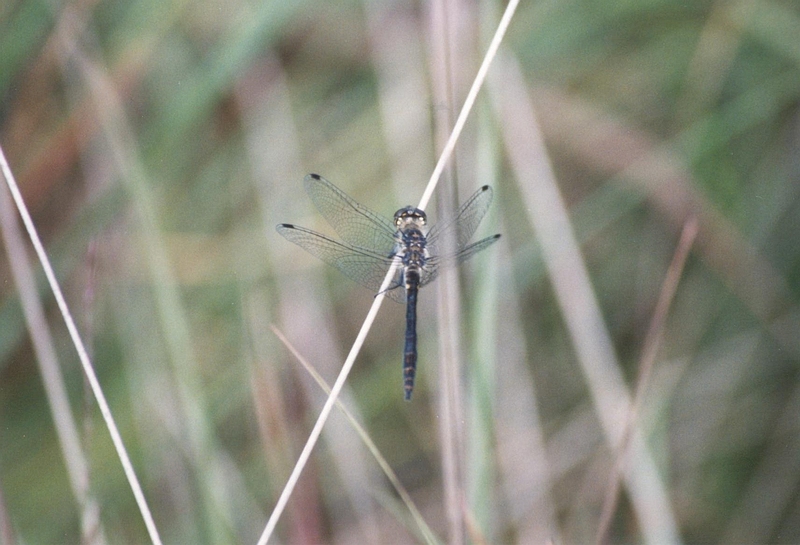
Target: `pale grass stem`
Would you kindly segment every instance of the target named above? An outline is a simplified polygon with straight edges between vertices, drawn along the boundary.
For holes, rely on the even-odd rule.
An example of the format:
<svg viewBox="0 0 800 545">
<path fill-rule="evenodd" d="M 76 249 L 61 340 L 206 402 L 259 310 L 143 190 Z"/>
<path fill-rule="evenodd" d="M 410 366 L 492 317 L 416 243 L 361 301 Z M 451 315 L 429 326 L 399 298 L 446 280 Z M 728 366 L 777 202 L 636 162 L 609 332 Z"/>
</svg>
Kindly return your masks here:
<svg viewBox="0 0 800 545">
<path fill-rule="evenodd" d="M 419 527 L 419 531 L 425 539 L 427 544 L 435 544 L 439 541 L 425 521 L 410 495 L 400 481 L 398 477 L 367 432 L 352 413 L 338 398 L 335 405 L 343 413 L 375 459 L 409 511 Z M 276 326 L 270 325 L 272 331 L 315 381 L 326 394 L 330 394 L 331 388 L 311 364 L 299 352 L 296 348 Z"/>
<path fill-rule="evenodd" d="M 609 476 L 609 482 L 597 532 L 596 545 L 600 545 L 606 542 L 618 501 L 621 475 L 627 460 L 633 426 L 637 420 L 655 364 L 655 358 L 663 336 L 665 323 L 690 251 L 698 232 L 698 220 L 692 216 L 684 225 L 679 241 L 665 278 L 645 339 L 639 365 L 639 371 L 634 393 L 633 403 L 630 409 L 622 440 L 617 451 L 614 467 Z"/>
<path fill-rule="evenodd" d="M 425 209 L 432 196 L 441 175 L 452 153 L 474 103 L 478 93 L 484 82 L 489 69 L 495 57 L 510 22 L 516 10 L 519 0 L 511 0 L 507 6 L 470 89 L 449 138 L 442 151 L 439 159 L 432 174 L 417 208 Z"/>
<path fill-rule="evenodd" d="M 511 165 L 520 183 L 520 191 L 538 239 L 545 265 L 562 315 L 608 445 L 613 450 L 619 446 L 622 435 L 621 425 L 631 406 L 630 396 L 584 260 L 554 174 L 520 66 L 512 55 L 508 54 L 501 59 L 496 74 L 490 81 L 490 95 L 501 126 Z M 653 458 L 648 451 L 638 426 L 634 422 L 631 439 L 631 464 L 625 474 L 625 482 L 646 543 L 678 543 L 678 531 L 666 489 Z"/>
<path fill-rule="evenodd" d="M 89 469 L 86 455 L 81 444 L 81 437 L 70 406 L 67 390 L 58 360 L 54 341 L 46 319 L 44 305 L 36 285 L 36 275 L 27 252 L 23 234 L 17 220 L 16 209 L 10 198 L 10 194 L 3 191 L 0 197 L 0 228 L 15 286 L 19 295 L 20 303 L 35 355 L 64 462 L 72 493 L 81 511 L 81 530 L 83 540 L 87 543 L 105 542 L 104 533 L 99 522 L 99 507 L 90 494 L 90 484 Z"/>
<path fill-rule="evenodd" d="M 202 474 L 213 477 L 201 480 L 203 499 L 213 506 L 207 521 L 212 535 L 221 537 L 232 516 L 229 491 L 226 486 L 233 481 L 229 478 L 218 480 L 225 466 L 208 428 L 207 407 L 196 369 L 198 364 L 191 338 L 188 318 L 181 303 L 178 281 L 170 262 L 164 238 L 161 233 L 159 204 L 148 183 L 149 177 L 134 132 L 123 105 L 123 99 L 104 65 L 96 60 L 98 56 L 82 46 L 73 29 L 82 28 L 81 13 L 68 9 L 63 12 L 60 27 L 59 54 L 74 62 L 88 90 L 88 96 L 109 149 L 111 162 L 130 197 L 146 251 L 147 270 L 153 279 L 152 287 L 158 315 L 165 334 L 168 361 L 172 363 L 187 441 L 184 445 L 191 461 Z"/>
<path fill-rule="evenodd" d="M 460 304 L 457 274 L 453 271 L 444 271 L 438 284 L 436 294 L 438 357 L 437 403 L 438 417 L 437 428 L 439 440 L 443 512 L 446 525 L 446 538 L 449 545 L 462 545 L 464 541 L 464 518 L 462 511 L 464 492 L 464 431 L 462 423 L 462 390 L 459 378 L 459 364 L 460 356 L 457 343 Z M 435 150 L 444 149 L 453 143 L 455 132 L 451 112 L 455 107 L 455 89 L 459 82 L 461 64 L 455 50 L 470 50 L 471 37 L 455 32 L 468 17 L 468 9 L 455 2 L 435 0 L 428 11 L 428 20 L 431 98 L 435 104 L 445 104 L 444 108 L 434 110 L 433 127 Z M 458 166 L 455 157 L 442 172 L 448 182 L 439 193 L 440 209 L 455 203 L 455 182 Z M 444 242 L 452 246 L 451 239 Z M 440 161 L 437 166 L 446 165 Z"/>
<path fill-rule="evenodd" d="M 269 540 L 283 511 L 327 419 L 372 325 L 385 296 L 384 293 L 390 284 L 399 263 L 396 259 L 388 271 L 380 290 L 371 307 L 325 403 L 293 470 L 285 486 L 258 542 L 259 545 L 265 545 Z M 507 6 L 459 115 L 449 138 L 442 152 L 417 208 L 424 209 L 432 196 L 442 172 L 452 152 L 490 67 L 520 0 L 512 0 Z"/>
<path fill-rule="evenodd" d="M 153 544 L 161 545 L 161 541 L 150 511 L 129 457 L 84 345 L 68 307 L 51 265 L 9 166 L 1 146 L 0 149 L 0 165 L 5 179 L 42 267 L 79 357 L 82 366 L 90 385 L 129 483 Z"/>
<path fill-rule="evenodd" d="M 265 545 L 269 540 L 306 464 L 333 407 L 361 348 L 382 304 L 385 297 L 385 290 L 389 287 L 394 273 L 399 265 L 399 260 L 395 259 L 387 274 L 358 334 L 326 401 L 289 478 L 258 542 L 259 545 Z"/>
</svg>

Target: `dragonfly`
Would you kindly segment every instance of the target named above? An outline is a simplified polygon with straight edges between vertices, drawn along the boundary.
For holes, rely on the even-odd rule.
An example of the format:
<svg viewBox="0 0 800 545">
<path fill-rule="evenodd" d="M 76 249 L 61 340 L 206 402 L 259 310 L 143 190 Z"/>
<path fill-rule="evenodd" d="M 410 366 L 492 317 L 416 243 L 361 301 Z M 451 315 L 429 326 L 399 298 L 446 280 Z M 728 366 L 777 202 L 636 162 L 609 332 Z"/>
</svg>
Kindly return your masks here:
<svg viewBox="0 0 800 545">
<path fill-rule="evenodd" d="M 406 324 L 403 371 L 405 400 L 410 401 L 413 392 L 417 360 L 417 290 L 431 282 L 445 269 L 456 266 L 497 241 L 501 235 L 496 234 L 473 243 L 469 242 L 490 206 L 494 194 L 488 184 L 481 187 L 451 216 L 447 217 L 428 228 L 426 215 L 423 210 L 410 206 L 400 208 L 391 220 L 358 203 L 330 182 L 318 174 L 308 174 L 304 180 L 304 187 L 314 205 L 342 239 L 338 240 L 295 224 L 281 223 L 276 226 L 277 233 L 316 257 L 338 269 L 349 278 L 379 294 L 387 273 L 394 262 L 398 262 L 393 277 L 383 295 L 406 306 Z"/>
</svg>

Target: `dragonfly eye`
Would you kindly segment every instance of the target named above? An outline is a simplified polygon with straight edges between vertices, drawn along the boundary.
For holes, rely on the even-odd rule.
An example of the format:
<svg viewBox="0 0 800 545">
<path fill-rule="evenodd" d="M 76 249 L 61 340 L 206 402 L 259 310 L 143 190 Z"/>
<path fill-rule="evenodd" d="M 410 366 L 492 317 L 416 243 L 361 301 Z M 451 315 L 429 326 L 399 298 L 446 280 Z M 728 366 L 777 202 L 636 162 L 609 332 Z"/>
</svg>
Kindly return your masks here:
<svg viewBox="0 0 800 545">
<path fill-rule="evenodd" d="M 415 224 L 421 226 L 426 224 L 427 220 L 425 212 L 417 208 L 409 206 L 397 211 L 394 216 L 395 224 L 398 228 L 410 224 Z"/>
</svg>

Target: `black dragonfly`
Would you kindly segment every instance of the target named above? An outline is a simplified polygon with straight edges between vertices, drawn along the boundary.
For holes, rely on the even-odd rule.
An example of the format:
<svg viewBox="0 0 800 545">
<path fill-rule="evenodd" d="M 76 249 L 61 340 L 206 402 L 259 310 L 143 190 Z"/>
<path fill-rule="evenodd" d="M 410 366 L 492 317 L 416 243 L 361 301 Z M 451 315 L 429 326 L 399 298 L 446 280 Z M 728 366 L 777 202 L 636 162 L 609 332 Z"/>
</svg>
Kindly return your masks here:
<svg viewBox="0 0 800 545">
<path fill-rule="evenodd" d="M 497 234 L 468 245 L 468 243 L 492 202 L 492 190 L 487 184 L 477 190 L 458 210 L 454 215 L 439 222 L 426 231 L 427 218 L 423 210 L 410 206 L 398 209 L 392 221 L 364 207 L 318 174 L 309 174 L 304 181 L 305 189 L 316 207 L 343 240 L 337 241 L 327 236 L 293 224 L 281 223 L 276 226 L 277 232 L 313 255 L 338 269 L 350 278 L 375 292 L 380 290 L 387 273 L 395 258 L 401 262 L 385 292 L 386 296 L 407 306 L 404 360 L 404 381 L 405 399 L 410 400 L 413 390 L 417 359 L 416 336 L 416 306 L 418 289 L 434 280 L 443 269 L 459 264 L 498 240 L 501 235 Z"/>
</svg>

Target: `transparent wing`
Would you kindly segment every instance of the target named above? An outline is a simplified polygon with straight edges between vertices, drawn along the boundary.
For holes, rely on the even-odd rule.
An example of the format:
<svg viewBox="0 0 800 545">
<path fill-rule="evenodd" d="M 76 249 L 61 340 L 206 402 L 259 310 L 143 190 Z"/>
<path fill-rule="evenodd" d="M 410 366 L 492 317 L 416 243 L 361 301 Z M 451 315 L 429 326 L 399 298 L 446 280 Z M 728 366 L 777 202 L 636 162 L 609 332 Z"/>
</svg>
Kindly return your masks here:
<svg viewBox="0 0 800 545">
<path fill-rule="evenodd" d="M 500 235 L 489 237 L 469 245 L 468 243 L 485 215 L 492 201 L 493 193 L 491 188 L 486 185 L 479 189 L 465 201 L 453 216 L 447 217 L 433 226 L 428 233 L 426 245 L 430 256 L 427 260 L 421 278 L 420 286 L 431 283 L 442 270 L 458 265 L 496 241 Z M 454 245 L 451 252 L 445 252 L 448 237 L 452 237 Z"/>
<path fill-rule="evenodd" d="M 492 202 L 493 194 L 491 187 L 484 185 L 475 192 L 458 210 L 452 217 L 445 217 L 434 225 L 430 230 L 427 236 L 427 244 L 431 254 L 441 254 L 448 236 L 452 236 L 455 245 L 453 253 L 459 253 L 467 244 L 472 237 Z"/>
<path fill-rule="evenodd" d="M 393 250 L 395 245 L 395 234 L 396 230 L 392 221 L 370 210 L 357 202 L 324 178 L 317 174 L 308 174 L 304 180 L 304 186 L 313 203 L 328 222 L 347 244 L 362 248 L 366 248 L 379 254 L 388 256 Z"/>
<path fill-rule="evenodd" d="M 462 263 L 477 253 L 483 250 L 498 240 L 502 235 L 496 234 L 464 247 L 458 252 L 449 256 L 432 256 L 427 260 L 420 279 L 420 286 L 423 286 L 435 280 L 440 272 Z"/>
<path fill-rule="evenodd" d="M 392 262 L 388 252 L 385 256 L 368 249 L 338 242 L 324 235 L 302 227 L 290 224 L 277 224 L 276 229 L 279 234 L 323 261 L 335 267 L 351 279 L 377 293 Z M 400 278 L 401 274 L 399 270 L 391 284 L 394 288 L 387 291 L 386 296 L 400 303 L 405 303 L 405 292 L 401 286 Z"/>
</svg>

